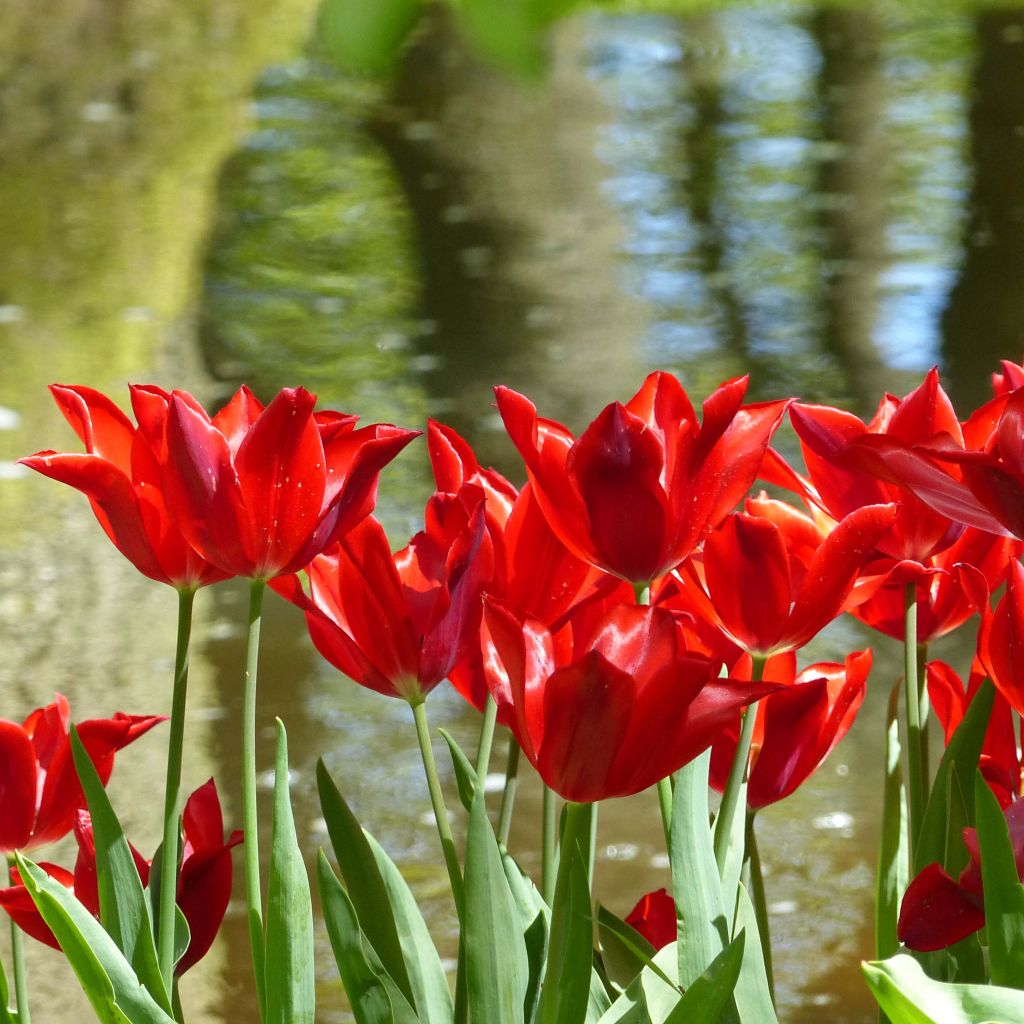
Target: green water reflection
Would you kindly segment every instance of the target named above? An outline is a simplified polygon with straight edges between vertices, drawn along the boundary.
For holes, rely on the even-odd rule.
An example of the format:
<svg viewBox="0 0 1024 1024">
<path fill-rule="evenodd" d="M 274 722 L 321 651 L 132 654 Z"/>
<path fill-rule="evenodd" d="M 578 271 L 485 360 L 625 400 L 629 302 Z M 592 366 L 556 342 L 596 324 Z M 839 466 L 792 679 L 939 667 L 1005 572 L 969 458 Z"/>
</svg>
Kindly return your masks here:
<svg viewBox="0 0 1024 1024">
<path fill-rule="evenodd" d="M 215 404 L 244 380 L 263 393 L 302 381 L 330 405 L 416 427 L 430 414 L 457 425 L 490 463 L 521 477 L 489 400 L 493 382 L 525 389 L 546 413 L 581 427 L 605 401 L 628 394 L 652 366 L 671 368 L 698 394 L 749 368 L 757 397 L 796 394 L 869 412 L 883 389 L 902 391 L 937 361 L 964 410 L 983 398 L 994 362 L 1024 350 L 1024 14 L 1018 7 L 915 16 L 885 4 L 708 9 L 684 15 L 578 15 L 555 29 L 550 73 L 540 84 L 515 81 L 473 57 L 441 10 L 432 11 L 388 86 L 339 75 L 305 43 L 313 0 L 189 7 L 136 0 L 116 11 L 63 3 L 45 13 L 19 2 L 0 30 L 0 237 L 0 634 L 6 715 L 19 716 L 60 688 L 82 714 L 165 709 L 173 639 L 173 594 L 138 578 L 106 544 L 79 496 L 13 470 L 18 455 L 72 443 L 44 388 L 52 380 L 87 383 L 121 395 L 130 379 L 190 387 Z M 869 701 L 849 739 L 810 785 L 759 821 L 773 912 L 783 1020 L 863 1022 L 875 1019 L 854 964 L 870 950 L 869 915 L 883 697 L 898 668 L 890 644 L 880 643 Z M 449 954 L 451 918 L 405 708 L 343 682 L 316 658 L 292 609 L 269 601 L 261 710 L 261 734 L 270 739 L 275 714 L 289 722 L 299 827 L 309 849 L 325 841 L 310 778 L 321 751 L 360 813 L 408 871 Z M 189 785 L 216 774 L 236 823 L 243 594 L 230 585 L 199 596 L 191 699 Z M 640 798 L 603 809 L 598 891 L 619 912 L 666 877 L 652 801 Z M 233 906 L 223 942 L 184 987 L 195 1020 L 248 1021 L 245 921 Z M 162 752 L 152 737 L 132 752 L 113 788 L 139 846 L 153 847 Z M 430 483 L 422 445 L 386 472 L 380 511 L 397 541 L 410 533 Z M 59 958 L 34 949 L 40 1014 L 79 1005 Z M 475 723 L 449 693 L 431 696 L 432 719 L 472 745 Z M 810 652 L 819 660 L 874 642 L 857 624 L 839 623 Z M 325 1024 L 348 1019 L 324 941 L 318 962 Z M 540 815 L 537 791 L 527 784 L 513 847 L 533 867 L 528 824 Z"/>
</svg>

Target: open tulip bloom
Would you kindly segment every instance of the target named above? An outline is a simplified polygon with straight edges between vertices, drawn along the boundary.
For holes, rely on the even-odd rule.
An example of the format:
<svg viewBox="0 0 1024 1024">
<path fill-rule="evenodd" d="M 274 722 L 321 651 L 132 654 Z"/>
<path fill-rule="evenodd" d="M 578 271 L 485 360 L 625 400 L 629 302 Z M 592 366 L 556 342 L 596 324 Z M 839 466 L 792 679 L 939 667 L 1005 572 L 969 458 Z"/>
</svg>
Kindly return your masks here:
<svg viewBox="0 0 1024 1024">
<path fill-rule="evenodd" d="M 1024 934 L 1024 817 L 1018 732 L 1024 692 L 1024 371 L 1007 361 L 993 381 L 995 397 L 961 422 L 933 371 L 903 399 L 886 394 L 869 423 L 844 410 L 785 399 L 745 405 L 746 377 L 725 381 L 696 411 L 676 377 L 655 371 L 628 402 L 608 404 L 577 438 L 512 389 L 496 388 L 498 412 L 526 470 L 521 489 L 481 463 L 454 429 L 429 420 L 425 440 L 435 484 L 419 531 L 397 552 L 373 514 L 381 471 L 419 432 L 320 410 L 304 388 L 284 388 L 265 406 L 244 386 L 212 417 L 185 391 L 132 386 L 132 419 L 92 388 L 54 385 L 51 391 L 86 451 L 37 453 L 22 462 L 85 493 L 105 533 L 144 575 L 178 589 L 179 619 L 161 850 L 150 863 L 126 839 L 104 789 L 116 753 L 162 719 L 123 715 L 80 723 L 77 745 L 63 697 L 18 723 L 0 720 L 0 842 L 13 878 L 0 903 L 23 931 L 63 950 L 101 1020 L 184 1024 L 177 980 L 211 949 L 229 901 L 236 831 L 227 836 L 213 780 L 180 801 L 191 602 L 199 588 L 236 575 L 250 580 L 241 777 L 247 922 L 254 974 L 249 1014 L 260 1024 L 315 1024 L 317 959 L 309 881 L 292 814 L 286 734 L 279 723 L 266 915 L 258 840 L 256 694 L 261 605 L 267 586 L 302 610 L 313 646 L 347 678 L 410 707 L 460 934 L 453 981 L 398 868 L 358 821 L 322 761 L 316 774 L 323 817 L 343 881 L 321 850 L 316 872 L 325 927 L 357 1024 L 599 1024 L 734 1019 L 740 1024 L 777 1024 L 765 888 L 754 814 L 803 786 L 850 729 L 867 695 L 870 649 L 798 668 L 800 652 L 845 611 L 904 643 L 902 685 L 890 684 L 875 929 L 880 960 L 864 971 L 888 1019 L 986 1019 L 1024 1022 L 1015 936 Z M 628 798 L 656 788 L 672 886 L 648 892 L 623 919 L 591 904 L 600 800 Z M 448 680 L 481 715 L 475 762 L 445 733 L 466 827 L 453 830 L 426 714 L 432 692 Z M 512 829 L 520 753 L 543 783 L 537 887 L 516 860 L 522 813 Z M 947 664 L 927 660 L 926 644 L 977 615 L 982 620 L 968 684 Z M 30 1024 L 24 954 L 13 929 L 15 1017 L 0 1006 L 0 1024 Z M 73 871 L 26 856 L 74 829 L 79 849 Z M 788 407 L 804 462 L 794 469 L 768 447 Z M 510 734 L 500 809 L 490 805 L 492 743 L 499 728 Z M 932 706 L 947 746 L 935 775 L 925 742 Z M 748 493 L 757 478 L 798 494 L 802 506 Z M 929 954 L 908 968 L 899 946 Z M 708 789 L 722 793 L 712 816 Z"/>
</svg>

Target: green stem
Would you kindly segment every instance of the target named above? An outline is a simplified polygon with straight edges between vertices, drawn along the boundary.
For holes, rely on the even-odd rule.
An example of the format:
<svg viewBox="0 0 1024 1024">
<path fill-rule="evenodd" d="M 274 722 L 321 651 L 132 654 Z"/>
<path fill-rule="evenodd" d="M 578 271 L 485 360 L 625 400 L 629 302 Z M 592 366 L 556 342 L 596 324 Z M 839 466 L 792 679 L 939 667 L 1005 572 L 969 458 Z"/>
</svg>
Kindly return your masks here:
<svg viewBox="0 0 1024 1024">
<path fill-rule="evenodd" d="M 672 810 L 673 804 L 673 793 L 671 777 L 666 777 L 657 783 L 657 791 L 661 816 L 666 843 L 666 849 L 670 847 Z"/>
<path fill-rule="evenodd" d="M 510 735 L 506 766 L 505 783 L 500 807 L 497 834 L 498 843 L 507 846 L 511 827 L 513 810 L 518 783 L 518 770 L 520 759 L 521 749 L 515 738 Z"/>
<path fill-rule="evenodd" d="M 587 854 L 588 880 L 588 885 L 591 891 L 593 890 L 594 875 L 596 862 L 596 855 L 598 831 L 598 819 L 599 803 L 595 802 L 591 806 L 589 844 Z"/>
<path fill-rule="evenodd" d="M 558 814 L 556 795 L 553 790 L 545 785 L 543 791 L 542 844 L 542 897 L 550 907 L 554 897 L 557 869 L 556 857 L 557 853 Z"/>
<path fill-rule="evenodd" d="M 19 1024 L 30 1024 L 30 1013 L 28 1001 L 28 989 L 24 951 L 23 935 L 21 930 L 12 919 L 10 924 L 11 930 L 11 944 L 14 973 L 14 983 L 16 1003 Z M 11 885 L 14 885 L 13 874 L 13 856 L 8 856 L 8 871 Z"/>
<path fill-rule="evenodd" d="M 775 996 L 773 967 L 769 921 L 761 860 L 756 839 L 755 824 L 755 813 L 748 810 L 746 820 L 746 849 L 748 857 L 750 888 L 750 895 L 755 913 L 769 989 L 773 1003 Z"/>
<path fill-rule="evenodd" d="M 178 623 L 166 775 L 159 899 L 158 961 L 165 987 L 169 993 L 173 987 L 175 911 L 178 871 L 179 805 L 189 661 L 189 646 L 195 589 L 181 589 L 178 593 Z"/>
<path fill-rule="evenodd" d="M 494 698 L 489 694 L 485 707 L 477 751 L 476 764 L 476 772 L 482 788 L 484 786 L 489 765 L 495 729 L 497 708 Z"/>
<path fill-rule="evenodd" d="M 928 723 L 930 711 L 930 705 L 927 688 L 927 655 L 928 647 L 927 643 L 918 643 L 916 651 L 918 675 L 919 713 L 921 744 L 922 782 L 925 808 L 930 795 L 930 769 L 929 736 Z"/>
<path fill-rule="evenodd" d="M 714 827 L 714 852 L 720 874 L 724 872 L 726 857 L 741 795 L 749 774 L 749 755 L 757 717 L 757 703 L 741 711 L 741 725 L 739 739 Z M 766 658 L 754 655 L 752 666 L 752 683 L 761 682 Z"/>
<path fill-rule="evenodd" d="M 248 615 L 248 631 L 243 716 L 243 789 L 244 859 L 250 944 L 261 1022 L 266 1019 L 265 959 L 259 855 L 256 770 L 256 696 L 262 600 L 266 581 L 255 579 L 251 581 Z"/>
<path fill-rule="evenodd" d="M 460 923 L 464 920 L 464 903 L 463 880 L 450 827 L 442 790 L 431 743 L 425 705 L 421 698 L 419 703 L 412 705 L 416 730 L 436 824 Z"/>
<path fill-rule="evenodd" d="M 178 980 L 175 978 L 172 985 L 172 1007 L 175 1020 L 181 1024 L 184 1020 L 183 1010 L 180 997 L 180 993 L 178 985 Z"/>
<path fill-rule="evenodd" d="M 910 865 L 913 869 L 925 807 L 925 784 L 922 760 L 922 728 L 920 714 L 920 699 L 917 662 L 917 604 L 916 585 L 911 583 L 906 585 L 905 598 L 904 687 L 904 711 L 906 718 L 908 764 L 909 842 Z"/>
</svg>

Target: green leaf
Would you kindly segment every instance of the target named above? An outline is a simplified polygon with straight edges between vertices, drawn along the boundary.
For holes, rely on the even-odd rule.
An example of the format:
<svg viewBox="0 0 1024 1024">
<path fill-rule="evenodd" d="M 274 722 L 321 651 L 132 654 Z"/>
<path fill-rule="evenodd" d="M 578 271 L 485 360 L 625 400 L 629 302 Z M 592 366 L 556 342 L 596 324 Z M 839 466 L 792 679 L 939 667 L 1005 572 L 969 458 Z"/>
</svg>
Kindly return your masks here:
<svg viewBox="0 0 1024 1024">
<path fill-rule="evenodd" d="M 467 812 L 469 811 L 476 791 L 481 788 L 475 769 L 466 755 L 455 740 L 445 729 L 441 728 L 439 731 L 449 747 L 452 758 L 460 800 Z"/>
<path fill-rule="evenodd" d="M 975 805 L 982 874 L 991 983 L 1024 989 L 1024 889 L 1018 876 L 1014 852 L 1003 812 L 979 770 L 975 778 Z"/>
<path fill-rule="evenodd" d="M 940 864 L 955 878 L 969 860 L 962 839 L 962 829 L 974 825 L 974 774 L 977 767 L 994 699 L 994 689 L 990 680 L 986 680 L 977 691 L 964 717 L 947 746 L 939 765 L 924 816 L 919 841 L 914 852 L 915 872 L 919 872 L 934 861 Z"/>
<path fill-rule="evenodd" d="M 621 990 L 625 989 L 640 973 L 645 966 L 651 966 L 656 950 L 644 937 L 627 923 L 599 904 L 597 911 L 597 921 L 604 965 L 610 980 Z"/>
<path fill-rule="evenodd" d="M 677 772 L 674 792 L 670 846 L 673 894 L 681 924 L 678 948 L 678 973 L 680 986 L 686 988 L 697 979 L 727 945 L 729 930 L 721 883 L 714 854 L 707 799 L 710 751 L 706 751 Z"/>
<path fill-rule="evenodd" d="M 463 26 L 470 40 L 489 58 L 504 68 L 522 75 L 537 76 L 545 67 L 545 34 L 551 23 L 575 5 L 574 0 L 462 0 L 458 8 Z"/>
<path fill-rule="evenodd" d="M 153 934 L 159 934 L 159 895 L 163 848 L 162 844 L 158 848 L 151 863 L 149 879 L 146 889 L 153 925 Z M 172 962 L 175 966 L 186 953 L 191 940 L 190 928 L 186 919 L 180 908 L 175 905 L 175 921 L 174 944 L 172 955 Z M 183 851 L 182 837 L 179 831 L 178 851 Z"/>
<path fill-rule="evenodd" d="M 521 869 L 505 848 L 499 845 L 504 870 L 519 916 L 527 957 L 529 979 L 524 1004 L 524 1016 L 527 1021 L 533 1021 L 544 971 L 550 916 L 550 910 L 531 879 Z"/>
<path fill-rule="evenodd" d="M 677 968 L 677 944 L 673 942 L 656 953 L 651 968 L 645 967 L 638 976 L 600 1019 L 598 1024 L 663 1024 L 678 1003 L 681 993 L 672 976 Z"/>
<path fill-rule="evenodd" d="M 279 720 L 275 772 L 274 805 L 266 922 L 266 956 L 267 1024 L 313 1024 L 315 1013 L 314 945 L 312 910 L 309 883 L 296 835 L 289 794 L 287 737 L 283 723 Z"/>
<path fill-rule="evenodd" d="M 335 855 L 357 913 L 369 941 L 388 973 L 411 1003 L 414 997 L 395 918 L 395 910 L 383 877 L 379 861 L 358 821 L 341 794 L 321 759 L 317 765 L 316 774 L 321 808 Z"/>
<path fill-rule="evenodd" d="M 689 986 L 663 1024 L 718 1024 L 731 1000 L 741 969 L 746 941 L 746 934 L 741 931 L 725 950 L 714 959 L 705 972 Z M 751 1017 L 742 1019 L 762 1024 L 775 1018 Z M 757 944 L 753 939 L 750 944 Z"/>
<path fill-rule="evenodd" d="M 141 982 L 110 935 L 68 889 L 48 876 L 43 870 L 19 854 L 14 854 L 22 881 L 46 923 L 53 932 L 68 962 L 74 971 L 101 1024 L 175 1024 L 173 1017 L 163 1010 Z"/>
<path fill-rule="evenodd" d="M 5 971 L 1 960 L 0 963 L 0 1024 L 18 1024 L 18 1014 L 9 1008 L 9 1004 L 10 994 Z"/>
<path fill-rule="evenodd" d="M 754 906 L 746 888 L 741 883 L 739 887 L 735 931 L 746 936 L 746 943 L 743 951 L 742 962 L 734 992 L 735 1007 L 740 1020 L 754 1022 L 758 1024 L 778 1024 L 764 960 L 764 954 Z"/>
<path fill-rule="evenodd" d="M 165 1011 L 171 1013 L 171 1002 L 160 971 L 149 904 L 132 852 L 92 760 L 81 741 L 76 728 L 71 726 L 70 742 L 76 769 L 88 804 L 95 846 L 97 881 L 102 925 L 129 962 L 141 982 Z"/>
<path fill-rule="evenodd" d="M 562 834 L 545 973 L 536 1018 L 538 1024 L 583 1024 L 588 1008 L 593 960 L 593 933 L 588 866 L 594 805 L 568 803 Z"/>
<path fill-rule="evenodd" d="M 876 956 L 881 959 L 894 955 L 900 946 L 897 936 L 897 924 L 900 902 L 908 884 L 908 819 L 907 798 L 902 772 L 902 752 L 899 735 L 899 700 L 901 683 L 897 682 L 890 693 L 886 723 L 885 758 L 885 775 L 883 795 L 881 837 L 876 878 L 875 943 Z"/>
<path fill-rule="evenodd" d="M 864 963 L 862 967 L 867 983 L 879 1005 L 893 1024 L 1016 1024 L 1024 1020 L 1024 994 L 1018 990 L 987 985 L 963 985 L 938 982 L 928 978 L 914 959 L 906 955 L 899 955 L 884 961 Z"/>
<path fill-rule="evenodd" d="M 498 846 L 488 820 L 482 794 L 477 794 L 471 805 L 467 845 L 465 876 L 466 919 L 464 929 L 469 1014 L 473 1024 L 524 1024 L 524 1003 L 528 985 L 528 962 L 516 906 L 505 875 Z"/>
<path fill-rule="evenodd" d="M 324 918 L 335 959 L 357 1024 L 417 1024 L 419 1019 L 403 994 L 383 966 L 361 928 L 354 906 L 321 850 L 317 862 L 318 884 Z"/>
<path fill-rule="evenodd" d="M 328 54 L 344 67 L 379 73 L 388 72 L 392 67 L 402 44 L 418 20 L 422 7 L 420 0 L 324 0 L 319 16 L 318 33 Z"/>
<path fill-rule="evenodd" d="M 446 975 L 429 931 L 409 888 L 396 866 L 370 834 L 363 832 L 376 862 L 385 887 L 390 911 L 393 915 L 418 1015 L 425 1024 L 450 1024 L 453 1018 L 452 998 Z M 384 965 L 391 977 L 390 967 Z"/>
</svg>

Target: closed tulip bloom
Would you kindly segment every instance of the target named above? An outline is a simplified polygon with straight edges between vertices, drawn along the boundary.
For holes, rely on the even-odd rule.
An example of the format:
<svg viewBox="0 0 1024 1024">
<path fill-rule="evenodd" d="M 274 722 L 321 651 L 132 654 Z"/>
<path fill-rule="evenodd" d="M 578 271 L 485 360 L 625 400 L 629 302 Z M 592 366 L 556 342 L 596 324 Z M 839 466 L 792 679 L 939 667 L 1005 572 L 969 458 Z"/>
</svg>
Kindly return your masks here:
<svg viewBox="0 0 1024 1024">
<path fill-rule="evenodd" d="M 795 403 L 790 410 L 791 420 L 800 440 L 804 459 L 817 501 L 837 520 L 866 505 L 899 503 L 894 526 L 879 545 L 891 558 L 921 562 L 949 547 L 962 533 L 964 525 L 930 507 L 897 479 L 892 482 L 873 476 L 845 459 L 846 449 L 854 442 L 867 437 L 902 446 L 927 442 L 940 433 L 961 447 L 965 444 L 961 425 L 934 368 L 919 387 L 903 398 L 886 395 L 870 423 L 865 424 L 852 414 L 832 407 Z"/>
<path fill-rule="evenodd" d="M 1024 386 L 1024 364 L 1016 364 L 1008 360 L 1000 360 L 1002 371 L 991 373 L 991 383 L 994 396 L 1006 395 Z"/>
<path fill-rule="evenodd" d="M 662 948 L 677 940 L 677 922 L 674 899 L 662 888 L 646 894 L 640 899 L 624 920 L 657 950 Z"/>
<path fill-rule="evenodd" d="M 705 616 L 748 652 L 763 656 L 801 648 L 855 600 L 854 587 L 895 517 L 895 505 L 864 506 L 849 514 L 826 534 L 815 520 L 782 502 L 763 500 L 747 505 L 759 514 L 737 513 L 730 516 L 705 542 L 701 564 L 689 564 L 682 578 Z"/>
<path fill-rule="evenodd" d="M 814 773 L 852 726 L 863 700 L 872 661 L 872 651 L 866 650 L 848 655 L 844 663 L 817 663 L 797 673 L 795 654 L 772 658 L 765 667 L 764 680 L 781 685 L 758 704 L 751 748 L 747 800 L 750 808 L 758 809 L 781 800 L 790 795 Z M 710 784 L 720 792 L 724 789 L 735 753 L 739 734 L 739 721 L 737 716 L 713 743 Z"/>
<path fill-rule="evenodd" d="M 418 703 L 448 674 L 463 655 L 470 637 L 479 627 L 482 585 L 491 570 L 482 497 L 458 534 L 442 543 L 445 530 L 418 533 L 407 547 L 393 556 L 382 526 L 371 516 L 347 534 L 338 545 L 313 560 L 308 567 L 309 595 L 304 592 L 297 576 L 286 576 L 272 582 L 272 588 L 303 610 L 313 643 L 327 660 L 356 682 L 381 693 Z"/>
<path fill-rule="evenodd" d="M 562 424 L 540 417 L 529 399 L 505 387 L 496 388 L 497 404 L 509 435 L 521 455 L 542 511 L 561 541 L 579 558 L 632 583 L 647 583 L 676 567 L 743 497 L 756 477 L 769 442 L 782 417 L 787 401 L 742 405 L 748 378 L 728 380 L 705 401 L 700 422 L 684 389 L 674 376 L 660 371 L 650 375 L 630 402 L 609 404 L 576 440 Z"/>
<path fill-rule="evenodd" d="M 900 941 L 912 950 L 926 952 L 946 948 L 968 937 L 986 924 L 980 854 L 976 829 L 967 827 L 962 834 L 971 859 L 956 881 L 937 863 L 930 864 L 912 880 L 903 899 L 897 925 L 897 934 Z M 1019 800 L 1003 811 L 1013 849 L 1018 877 L 1024 873 L 1024 800 Z"/>
<path fill-rule="evenodd" d="M 232 882 L 231 849 L 242 841 L 242 833 L 236 830 L 225 841 L 219 797 L 212 779 L 191 794 L 185 806 L 183 822 L 184 844 L 176 901 L 189 926 L 190 936 L 189 946 L 174 968 L 175 976 L 181 976 L 208 952 L 223 920 L 230 899 Z M 91 822 L 87 812 L 79 811 L 75 826 L 78 854 L 73 872 L 47 862 L 39 865 L 53 878 L 72 891 L 78 900 L 98 919 L 100 914 L 95 845 Z M 59 944 L 14 870 L 11 887 L 0 890 L 0 905 L 24 932 L 55 949 L 60 949 Z M 129 844 L 143 887 L 149 884 L 151 861 L 145 859 L 133 845 Z"/>
<path fill-rule="evenodd" d="M 332 412 L 314 413 L 315 396 L 302 388 L 284 388 L 266 408 L 244 387 L 211 419 L 199 403 L 185 392 L 166 393 L 154 388 L 135 388 L 132 395 L 139 423 L 156 444 L 166 444 L 162 480 L 169 507 L 191 545 L 210 561 L 229 573 L 260 580 L 296 572 L 367 516 L 374 508 L 379 472 L 418 434 L 386 424 L 355 428 L 356 417 Z"/>
<path fill-rule="evenodd" d="M 167 453 L 153 449 L 146 435 L 106 396 L 88 387 L 56 385 L 49 387 L 59 408 L 86 448 L 85 453 L 40 452 L 20 460 L 21 464 L 82 491 L 89 499 L 96 518 L 116 548 L 145 576 L 178 588 L 191 589 L 230 577 L 231 573 L 216 567 L 197 553 L 185 539 L 168 508 L 163 488 L 161 464 Z"/>
<path fill-rule="evenodd" d="M 700 754 L 734 713 L 772 690 L 773 686 L 743 685 L 718 678 L 718 663 L 686 650 L 678 618 L 666 609 L 626 604 L 616 605 L 574 638 L 573 650 L 565 661 L 556 657 L 554 639 L 545 625 L 489 598 L 485 602 L 485 621 L 492 657 L 500 667 L 492 688 L 501 720 L 508 723 L 525 754 L 549 787 L 567 800 L 583 803 L 634 794 L 655 784 Z"/>
<path fill-rule="evenodd" d="M 70 744 L 70 708 L 65 697 L 57 695 L 55 702 L 32 712 L 21 725 L 0 719 L 0 853 L 29 850 L 63 838 L 74 827 L 76 812 L 85 806 L 85 798 L 78 780 Z M 101 781 L 106 784 L 112 772 L 115 753 L 164 720 L 164 716 L 132 716 L 118 712 L 112 718 L 82 721 L 77 727 L 80 739 L 93 762 Z"/>
</svg>

